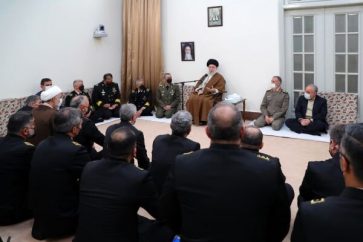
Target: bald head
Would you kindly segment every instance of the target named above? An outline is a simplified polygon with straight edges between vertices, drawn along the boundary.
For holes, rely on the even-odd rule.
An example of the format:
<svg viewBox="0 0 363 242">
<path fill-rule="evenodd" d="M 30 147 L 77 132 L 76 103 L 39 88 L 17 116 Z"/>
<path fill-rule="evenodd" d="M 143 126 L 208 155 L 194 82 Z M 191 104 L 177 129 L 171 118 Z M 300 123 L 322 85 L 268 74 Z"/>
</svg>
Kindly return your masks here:
<svg viewBox="0 0 363 242">
<path fill-rule="evenodd" d="M 210 138 L 214 141 L 218 140 L 221 141 L 240 141 L 241 131 L 243 124 L 241 114 L 237 108 L 234 105 L 226 103 L 219 103 L 210 110 L 208 117 L 208 124 L 207 131 Z"/>
<path fill-rule="evenodd" d="M 244 130 L 244 134 L 241 140 L 241 144 L 242 148 L 252 149 L 257 151 L 261 149 L 263 145 L 263 135 L 260 129 L 259 128 L 250 126 L 251 127 L 246 127 Z"/>
<path fill-rule="evenodd" d="M 134 132 L 128 128 L 124 127 L 123 128 L 119 128 L 112 132 L 110 137 L 106 142 L 107 149 L 109 157 L 116 159 L 127 159 L 132 155 L 134 150 L 136 146 L 136 136 Z"/>
</svg>

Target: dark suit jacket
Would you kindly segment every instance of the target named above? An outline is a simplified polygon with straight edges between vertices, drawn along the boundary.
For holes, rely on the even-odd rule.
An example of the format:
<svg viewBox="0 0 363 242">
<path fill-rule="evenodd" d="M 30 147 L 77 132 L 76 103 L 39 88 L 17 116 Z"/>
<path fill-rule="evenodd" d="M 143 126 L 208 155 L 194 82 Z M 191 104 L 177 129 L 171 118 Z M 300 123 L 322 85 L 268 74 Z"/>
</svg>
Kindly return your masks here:
<svg viewBox="0 0 363 242">
<path fill-rule="evenodd" d="M 35 126 L 35 135 L 28 140 L 31 143 L 37 146 L 40 142 L 47 138 L 48 136 L 53 135 L 53 122 L 54 114 L 58 111 L 45 105 L 40 105 L 37 109 L 33 109 L 32 113 L 34 118 Z"/>
<path fill-rule="evenodd" d="M 312 117 L 314 121 L 319 121 L 326 124 L 327 125 L 326 119 L 327 111 L 327 103 L 326 99 L 321 97 L 317 95 L 314 102 L 313 109 L 313 117 Z M 295 109 L 295 115 L 296 119 L 305 118 L 307 109 L 308 101 L 304 96 L 300 96 L 297 102 Z"/>
<path fill-rule="evenodd" d="M 95 142 L 96 143 L 103 147 L 104 143 L 105 136 L 100 132 L 94 123 L 94 122 L 87 118 L 83 118 L 82 128 L 79 133 L 74 139 L 74 140 L 82 145 L 86 148 L 92 159 L 96 158 L 97 157 L 102 158 L 99 156 L 103 155 L 98 153 L 97 152 L 93 147 Z"/>
<path fill-rule="evenodd" d="M 53 238 L 69 235 L 75 232 L 77 221 L 79 182 L 82 170 L 85 165 L 90 159 L 86 149 L 78 143 L 72 141 L 70 137 L 64 134 L 56 133 L 55 135 L 48 138 L 38 145 L 32 159 L 30 177 L 30 197 L 31 203 L 34 213 L 33 237 L 38 239 Z"/>
<path fill-rule="evenodd" d="M 245 241 L 281 241 L 288 232 L 290 220 L 290 209 L 282 174 L 281 170 L 276 164 L 267 162 L 251 152 L 240 149 L 238 145 L 228 145 L 212 144 L 209 149 L 203 149 L 187 155 L 177 156 L 175 165 L 171 170 L 168 180 L 165 185 L 161 200 L 162 217 L 176 232 L 181 234 L 183 241 L 191 242 L 222 241 L 234 242 Z"/>
<path fill-rule="evenodd" d="M 0 192 L 1 196 L 0 203 L 0 225 L 6 225 L 19 222 L 26 217 L 26 213 L 30 214 L 28 207 L 28 182 L 29 178 L 30 164 L 35 147 L 35 146 L 27 142 L 21 137 L 16 135 L 8 134 L 8 135 L 0 139 Z"/>
<path fill-rule="evenodd" d="M 191 140 L 187 138 L 174 135 L 167 134 L 165 135 L 160 135 L 156 137 L 153 143 L 152 156 L 152 162 L 150 172 L 160 194 L 168 174 L 171 166 L 175 161 L 176 155 L 192 152 L 200 149 L 200 144 Z"/>
<path fill-rule="evenodd" d="M 127 127 L 129 128 L 136 134 L 137 138 L 137 151 L 136 158 L 138 161 L 139 168 L 148 169 L 150 165 L 150 161 L 147 155 L 147 151 L 145 147 L 145 144 L 143 132 L 137 129 L 129 122 L 121 122 L 118 124 L 114 124 L 107 128 L 105 138 L 106 142 L 110 137 L 112 132 L 117 129 L 123 127 Z"/>
<path fill-rule="evenodd" d="M 316 242 L 320 241 L 329 242 L 361 242 L 362 238 L 363 224 L 362 220 L 363 216 L 363 190 L 352 188 L 345 188 L 340 196 L 334 197 L 329 197 L 323 200 L 319 200 L 315 201 L 302 203 L 298 212 L 291 238 L 291 242 Z"/>
<path fill-rule="evenodd" d="M 156 190 L 149 173 L 134 166 L 134 165 L 122 160 L 103 159 L 91 162 L 85 167 L 82 176 L 80 188 L 80 208 L 79 225 L 76 235 L 75 242 L 95 242 L 104 241 L 111 242 L 115 241 L 138 242 L 138 232 L 137 212 L 140 207 L 145 208 L 153 217 L 158 217 L 157 200 L 157 195 Z"/>
<path fill-rule="evenodd" d="M 337 196 L 343 191 L 345 186 L 344 179 L 343 175 L 340 168 L 339 157 L 339 152 L 334 157 L 325 161 L 309 162 L 305 174 L 304 178 L 300 187 L 300 194 L 298 198 L 298 206 L 301 202 L 308 201 L 315 199 L 324 198 L 330 196 Z"/>
</svg>

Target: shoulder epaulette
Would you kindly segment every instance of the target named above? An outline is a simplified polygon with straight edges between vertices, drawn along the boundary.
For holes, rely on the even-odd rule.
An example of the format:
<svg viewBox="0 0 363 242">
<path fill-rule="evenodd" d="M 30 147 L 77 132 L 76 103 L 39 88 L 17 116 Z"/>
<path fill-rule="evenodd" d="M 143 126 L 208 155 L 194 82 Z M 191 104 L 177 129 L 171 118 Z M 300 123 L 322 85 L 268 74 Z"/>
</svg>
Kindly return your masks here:
<svg viewBox="0 0 363 242">
<path fill-rule="evenodd" d="M 190 151 L 188 152 L 182 154 L 185 155 L 193 153 L 195 151 Z"/>
<path fill-rule="evenodd" d="M 134 165 L 136 168 L 143 171 L 144 169 L 135 165 Z"/>
<path fill-rule="evenodd" d="M 35 146 L 33 144 L 28 142 L 25 142 L 23 143 L 29 146 Z"/>
<path fill-rule="evenodd" d="M 321 199 L 314 199 L 310 201 L 310 205 L 311 203 L 312 205 L 321 203 L 325 202 L 325 199 L 323 198 L 319 198 Z"/>
<path fill-rule="evenodd" d="M 83 146 L 77 142 L 73 141 L 72 142 L 73 144 L 77 146 Z"/>
<path fill-rule="evenodd" d="M 270 158 L 266 156 L 259 154 L 257 154 L 257 157 L 265 160 L 270 160 Z"/>
</svg>

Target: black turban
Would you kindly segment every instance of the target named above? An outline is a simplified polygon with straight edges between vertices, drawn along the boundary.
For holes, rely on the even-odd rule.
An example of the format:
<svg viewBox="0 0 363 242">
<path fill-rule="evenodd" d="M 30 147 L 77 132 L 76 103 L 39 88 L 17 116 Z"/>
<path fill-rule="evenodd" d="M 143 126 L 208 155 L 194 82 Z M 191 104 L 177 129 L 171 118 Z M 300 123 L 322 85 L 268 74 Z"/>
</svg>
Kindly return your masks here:
<svg viewBox="0 0 363 242">
<path fill-rule="evenodd" d="M 209 59 L 207 63 L 207 66 L 211 65 L 211 64 L 216 66 L 217 68 L 219 65 L 219 64 L 217 60 L 213 59 Z"/>
</svg>

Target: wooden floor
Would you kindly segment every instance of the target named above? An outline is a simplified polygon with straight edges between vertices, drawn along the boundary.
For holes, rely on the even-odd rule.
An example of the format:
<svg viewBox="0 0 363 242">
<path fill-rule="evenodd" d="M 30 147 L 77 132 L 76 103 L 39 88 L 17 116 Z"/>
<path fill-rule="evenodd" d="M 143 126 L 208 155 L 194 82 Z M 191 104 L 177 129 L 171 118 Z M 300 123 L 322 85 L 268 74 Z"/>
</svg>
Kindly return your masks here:
<svg viewBox="0 0 363 242">
<path fill-rule="evenodd" d="M 263 152 L 280 158 L 282 169 L 286 177 L 287 182 L 293 186 L 295 193 L 295 198 L 291 206 L 292 220 L 290 231 L 297 212 L 296 197 L 298 194 L 298 189 L 301 183 L 306 167 L 308 161 L 313 160 L 323 160 L 329 158 L 328 147 L 327 143 L 318 142 L 268 136 L 264 136 L 264 147 L 261 152 Z M 11 242 L 33 242 L 37 241 L 32 238 L 30 232 L 31 232 L 32 220 L 30 220 L 20 224 L 4 227 L 0 227 L 0 236 L 5 242 L 9 235 L 12 237 Z M 151 158 L 151 151 L 152 143 L 155 137 L 160 134 L 170 133 L 169 124 L 142 120 L 138 120 L 135 126 L 144 132 L 146 145 L 149 157 Z M 192 131 L 189 137 L 190 138 L 200 143 L 202 148 L 205 148 L 209 146 L 210 142 L 205 133 L 205 127 L 199 127 L 193 126 Z M 103 133 L 110 124 L 100 126 L 99 128 Z M 61 240 L 57 240 L 57 242 L 68 242 L 72 241 L 72 238 L 68 238 Z M 290 232 L 289 234 L 284 241 L 285 242 L 290 241 Z M 140 210 L 141 214 L 146 215 L 146 211 Z"/>
</svg>

